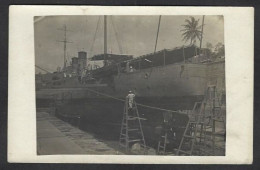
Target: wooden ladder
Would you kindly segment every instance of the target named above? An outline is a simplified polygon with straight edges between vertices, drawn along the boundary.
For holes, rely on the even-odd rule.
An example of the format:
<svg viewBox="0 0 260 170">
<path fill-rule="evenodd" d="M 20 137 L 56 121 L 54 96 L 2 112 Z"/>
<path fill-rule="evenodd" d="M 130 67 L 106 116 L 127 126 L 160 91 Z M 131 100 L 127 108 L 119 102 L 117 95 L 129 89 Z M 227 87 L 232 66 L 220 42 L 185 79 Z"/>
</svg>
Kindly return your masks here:
<svg viewBox="0 0 260 170">
<path fill-rule="evenodd" d="M 144 148 L 144 152 L 146 149 L 146 145 L 143 131 L 142 127 L 141 120 L 145 120 L 144 118 L 140 118 L 136 103 L 134 100 L 132 108 L 129 108 L 128 101 L 128 99 L 126 99 L 125 104 L 122 122 L 121 127 L 121 129 L 119 141 L 119 145 L 125 148 L 126 152 L 129 152 L 130 145 L 136 143 L 140 143 L 140 146 Z"/>
<path fill-rule="evenodd" d="M 203 102 L 195 102 L 192 112 L 189 116 L 189 120 L 187 124 L 183 135 L 176 154 L 179 155 L 192 155 L 194 151 L 194 146 L 197 142 L 197 140 L 198 138 L 201 142 L 203 126 L 204 122 L 204 116 L 203 111 L 204 113 L 205 103 Z"/>
<path fill-rule="evenodd" d="M 160 141 L 158 143 L 157 154 L 160 155 L 160 154 L 164 155 L 166 152 L 166 148 L 168 137 L 168 133 L 167 130 L 163 136 L 162 135 Z"/>
<path fill-rule="evenodd" d="M 208 119 L 207 123 L 206 121 L 204 122 L 203 137 L 203 141 L 202 145 L 200 149 L 200 154 L 203 155 L 215 155 L 216 141 L 216 136 L 219 135 L 225 135 L 226 124 L 224 116 L 222 113 L 221 104 L 219 100 L 219 99 L 216 86 L 215 85 L 212 85 L 208 86 L 206 91 L 205 98 L 206 105 L 209 109 L 208 108 L 209 113 L 205 113 L 205 119 Z M 222 122 L 224 126 L 224 130 L 223 134 L 216 132 L 216 122 Z"/>
</svg>

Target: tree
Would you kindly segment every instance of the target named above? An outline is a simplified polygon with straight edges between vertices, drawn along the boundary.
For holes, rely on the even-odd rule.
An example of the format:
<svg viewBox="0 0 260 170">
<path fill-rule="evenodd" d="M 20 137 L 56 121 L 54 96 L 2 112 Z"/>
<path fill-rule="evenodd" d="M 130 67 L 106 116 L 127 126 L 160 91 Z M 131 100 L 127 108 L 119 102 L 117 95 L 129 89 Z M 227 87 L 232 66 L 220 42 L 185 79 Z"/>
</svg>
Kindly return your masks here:
<svg viewBox="0 0 260 170">
<path fill-rule="evenodd" d="M 216 50 L 214 50 L 217 57 L 220 57 L 225 56 L 225 51 L 224 44 L 223 44 L 219 42 L 219 43 L 216 44 L 215 49 Z"/>
<path fill-rule="evenodd" d="M 211 43 L 207 42 L 206 44 L 206 48 L 208 48 L 211 52 L 213 48 L 213 45 Z"/>
<path fill-rule="evenodd" d="M 194 17 L 190 17 L 190 20 L 186 19 L 185 20 L 186 24 L 185 25 L 181 25 L 185 28 L 181 30 L 183 38 L 183 41 L 188 42 L 186 41 L 190 40 L 190 44 L 195 44 L 197 38 L 198 39 L 201 41 L 201 36 L 202 32 L 200 30 L 202 26 L 203 25 L 199 25 L 199 18 L 197 21 Z"/>
</svg>

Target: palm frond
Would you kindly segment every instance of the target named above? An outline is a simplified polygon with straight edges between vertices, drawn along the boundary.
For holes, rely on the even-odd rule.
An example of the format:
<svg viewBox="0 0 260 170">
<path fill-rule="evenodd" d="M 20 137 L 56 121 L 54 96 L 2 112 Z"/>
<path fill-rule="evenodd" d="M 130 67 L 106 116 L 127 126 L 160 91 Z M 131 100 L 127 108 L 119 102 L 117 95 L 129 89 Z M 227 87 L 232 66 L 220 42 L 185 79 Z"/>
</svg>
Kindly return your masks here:
<svg viewBox="0 0 260 170">
<path fill-rule="evenodd" d="M 189 19 L 185 19 L 185 24 L 182 25 L 183 29 L 181 30 L 183 39 L 183 41 L 188 42 L 186 41 L 190 40 L 192 45 L 192 43 L 195 43 L 196 39 L 202 40 L 201 39 L 201 35 L 202 33 L 200 29 L 202 28 L 202 25 L 199 25 L 199 21 L 201 20 L 197 19 L 197 21 L 194 17 L 190 16 Z"/>
</svg>

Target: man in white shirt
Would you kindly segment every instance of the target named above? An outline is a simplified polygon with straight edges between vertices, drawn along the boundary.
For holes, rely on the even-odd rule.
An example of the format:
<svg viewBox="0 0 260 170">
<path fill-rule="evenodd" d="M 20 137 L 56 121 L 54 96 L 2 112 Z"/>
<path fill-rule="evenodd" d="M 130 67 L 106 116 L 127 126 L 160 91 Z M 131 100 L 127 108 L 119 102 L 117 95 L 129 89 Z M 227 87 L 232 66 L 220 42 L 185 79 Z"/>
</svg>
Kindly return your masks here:
<svg viewBox="0 0 260 170">
<path fill-rule="evenodd" d="M 126 98 L 128 99 L 129 110 L 130 109 L 134 108 L 133 107 L 133 106 L 135 95 L 132 91 L 129 91 L 129 93 Z"/>
</svg>

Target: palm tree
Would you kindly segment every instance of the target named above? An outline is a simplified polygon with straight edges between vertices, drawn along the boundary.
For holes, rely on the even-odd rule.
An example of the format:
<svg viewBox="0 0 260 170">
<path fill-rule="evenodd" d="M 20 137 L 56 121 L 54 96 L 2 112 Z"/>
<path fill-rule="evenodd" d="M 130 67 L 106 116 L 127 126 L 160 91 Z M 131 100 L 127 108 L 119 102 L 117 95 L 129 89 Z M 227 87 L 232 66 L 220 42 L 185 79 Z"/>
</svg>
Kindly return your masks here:
<svg viewBox="0 0 260 170">
<path fill-rule="evenodd" d="M 201 24 L 199 27 L 199 19 L 197 20 L 196 21 L 194 17 L 190 17 L 190 20 L 186 19 L 185 20 L 186 24 L 181 26 L 185 27 L 184 28 L 184 29 L 180 31 L 184 32 L 182 33 L 183 39 L 183 41 L 188 42 L 186 41 L 190 40 L 190 44 L 194 44 L 194 42 L 195 44 L 197 37 L 200 41 L 202 32 L 200 30 L 202 26 Z"/>
</svg>

